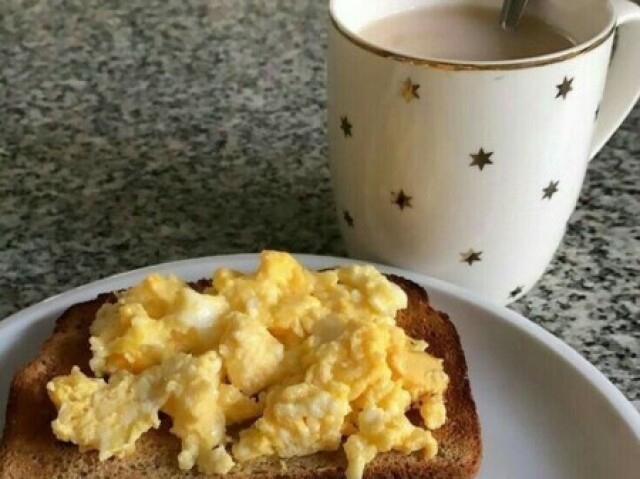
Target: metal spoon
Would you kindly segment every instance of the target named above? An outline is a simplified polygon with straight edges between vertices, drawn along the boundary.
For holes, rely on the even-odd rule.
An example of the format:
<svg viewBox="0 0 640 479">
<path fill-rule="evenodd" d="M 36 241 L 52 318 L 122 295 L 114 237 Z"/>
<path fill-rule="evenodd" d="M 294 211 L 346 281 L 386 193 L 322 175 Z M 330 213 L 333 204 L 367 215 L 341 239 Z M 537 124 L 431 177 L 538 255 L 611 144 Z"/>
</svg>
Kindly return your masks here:
<svg viewBox="0 0 640 479">
<path fill-rule="evenodd" d="M 500 23 L 503 29 L 508 30 L 516 30 L 528 1 L 529 0 L 504 0 L 501 13 Z"/>
</svg>

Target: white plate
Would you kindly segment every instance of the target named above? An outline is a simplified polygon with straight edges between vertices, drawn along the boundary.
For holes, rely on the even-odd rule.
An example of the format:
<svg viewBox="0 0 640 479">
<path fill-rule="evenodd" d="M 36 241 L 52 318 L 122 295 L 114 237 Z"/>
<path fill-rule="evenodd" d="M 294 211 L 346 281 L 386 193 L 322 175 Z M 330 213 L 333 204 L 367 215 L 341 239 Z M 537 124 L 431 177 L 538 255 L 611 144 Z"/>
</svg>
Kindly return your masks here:
<svg viewBox="0 0 640 479">
<path fill-rule="evenodd" d="M 466 291 L 435 279 L 395 269 L 380 267 L 385 271 L 399 274 L 423 284 L 436 307 L 450 314 L 461 336 L 469 367 L 472 388 L 479 412 L 484 446 L 484 457 L 479 477 L 485 479 L 533 478 L 538 479 L 638 478 L 640 467 L 640 414 L 605 377 L 567 345 L 518 314 L 503 307 L 491 305 Z M 94 298 L 98 293 L 120 289 L 139 281 L 150 271 L 171 272 L 189 280 L 209 277 L 215 269 L 222 266 L 245 270 L 254 268 L 258 259 L 254 254 L 202 258 L 165 264 L 117 275 L 73 290 L 32 306 L 0 322 L 0 411 L 4 412 L 11 378 L 18 367 L 36 354 L 39 346 L 50 333 L 56 317 L 72 304 Z M 353 261 L 339 258 L 299 255 L 299 259 L 310 268 L 326 268 Z M 4 413 L 1 414 L 0 430 L 4 427 Z"/>
</svg>

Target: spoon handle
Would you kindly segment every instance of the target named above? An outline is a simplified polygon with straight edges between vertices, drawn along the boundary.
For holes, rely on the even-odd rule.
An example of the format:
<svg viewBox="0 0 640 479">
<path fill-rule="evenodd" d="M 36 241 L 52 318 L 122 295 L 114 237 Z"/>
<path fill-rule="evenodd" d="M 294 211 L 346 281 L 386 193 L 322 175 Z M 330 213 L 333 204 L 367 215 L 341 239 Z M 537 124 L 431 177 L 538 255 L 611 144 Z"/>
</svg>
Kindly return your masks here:
<svg viewBox="0 0 640 479">
<path fill-rule="evenodd" d="M 502 28 L 512 30 L 517 27 L 527 3 L 529 0 L 504 0 L 501 13 L 500 23 Z"/>
</svg>

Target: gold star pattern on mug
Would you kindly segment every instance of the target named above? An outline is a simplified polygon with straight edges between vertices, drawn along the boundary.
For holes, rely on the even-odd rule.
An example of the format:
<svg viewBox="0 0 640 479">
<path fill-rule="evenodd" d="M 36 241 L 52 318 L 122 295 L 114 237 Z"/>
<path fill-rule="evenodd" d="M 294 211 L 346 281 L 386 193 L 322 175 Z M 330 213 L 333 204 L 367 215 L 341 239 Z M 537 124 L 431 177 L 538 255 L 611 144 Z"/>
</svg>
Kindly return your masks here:
<svg viewBox="0 0 640 479">
<path fill-rule="evenodd" d="M 343 210 L 343 218 L 346 224 L 351 228 L 355 227 L 354 226 L 354 220 L 349 211 L 347 210 Z"/>
<path fill-rule="evenodd" d="M 552 199 L 553 195 L 559 191 L 558 187 L 559 183 L 559 181 L 550 181 L 549 185 L 542 190 L 544 194 L 543 193 L 542 199 Z"/>
<path fill-rule="evenodd" d="M 566 99 L 567 95 L 573 90 L 572 85 L 574 78 L 570 78 L 570 79 L 565 76 L 563 82 L 555 86 L 558 90 L 557 95 L 556 93 L 556 98 L 562 97 L 563 100 Z"/>
<path fill-rule="evenodd" d="M 412 201 L 413 197 L 407 195 L 402 189 L 398 192 L 392 192 L 391 194 L 392 198 L 392 202 L 398 206 L 401 211 L 407 208 L 412 208 Z"/>
<path fill-rule="evenodd" d="M 485 152 L 481 147 L 479 152 L 475 154 L 471 154 L 472 161 L 469 166 L 474 167 L 472 166 L 477 166 L 482 171 L 485 166 L 493 164 L 493 163 L 490 159 L 494 152 Z"/>
<path fill-rule="evenodd" d="M 460 253 L 462 262 L 466 262 L 469 266 L 471 266 L 476 262 L 482 261 L 481 254 L 482 256 L 482 251 L 474 251 L 473 249 L 469 249 L 469 251 L 465 253 Z"/>
<path fill-rule="evenodd" d="M 408 103 L 415 99 L 420 99 L 419 92 L 420 84 L 414 84 L 410 78 L 407 78 L 404 82 L 401 90 L 401 94 L 406 101 Z"/>
<path fill-rule="evenodd" d="M 345 138 L 348 137 L 352 137 L 352 129 L 353 125 L 350 122 L 347 116 L 342 116 L 341 119 L 341 123 L 340 127 L 343 132 Z"/>
<path fill-rule="evenodd" d="M 520 285 L 519 285 L 509 293 L 509 297 L 512 298 L 514 298 L 520 295 L 523 291 L 524 287 Z"/>
</svg>

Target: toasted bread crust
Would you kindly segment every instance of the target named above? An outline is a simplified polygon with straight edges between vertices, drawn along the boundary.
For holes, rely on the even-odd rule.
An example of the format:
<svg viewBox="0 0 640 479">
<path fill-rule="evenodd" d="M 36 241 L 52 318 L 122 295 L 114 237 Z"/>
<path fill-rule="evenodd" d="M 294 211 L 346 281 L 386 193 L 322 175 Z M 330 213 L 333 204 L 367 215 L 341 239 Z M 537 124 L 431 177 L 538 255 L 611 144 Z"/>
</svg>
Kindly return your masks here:
<svg viewBox="0 0 640 479">
<path fill-rule="evenodd" d="M 114 294 L 104 294 L 91 301 L 72 306 L 57 321 L 54 332 L 42 347 L 38 356 L 17 373 L 12 382 L 6 415 L 6 425 L 0 449 L 0 479 L 45 478 L 139 478 L 143 477 L 172 478 L 223 477 L 227 479 L 253 478 L 272 479 L 343 479 L 346 463 L 343 451 L 317 453 L 310 456 L 287 459 L 266 458 L 239 465 L 225 476 L 205 476 L 196 470 L 182 471 L 178 469 L 176 458 L 180 448 L 179 440 L 168 431 L 170 419 L 163 417 L 162 426 L 143 435 L 136 445 L 136 452 L 125 459 L 114 459 L 99 463 L 96 452 L 81 453 L 75 445 L 58 441 L 52 433 L 50 425 L 57 413 L 46 392 L 46 383 L 55 376 L 68 373 L 73 365 L 79 365 L 85 373 L 89 373 L 89 327 L 100 305 L 115 299 Z M 473 478 L 478 471 L 482 451 L 479 422 L 467 375 L 467 368 L 459 337 L 448 316 L 433 309 L 423 288 L 408 280 L 397 276 L 388 278 L 403 288 L 409 299 L 409 307 L 398 313 L 397 322 L 410 336 L 428 341 L 430 353 L 444 360 L 444 367 L 451 380 L 445 397 L 448 418 L 446 424 L 434 433 L 439 443 L 439 455 L 427 462 L 417 453 L 406 455 L 396 452 L 380 454 L 365 469 L 365 479 L 432 479 Z M 201 291 L 211 283 L 203 280 L 191 286 Z"/>
</svg>

